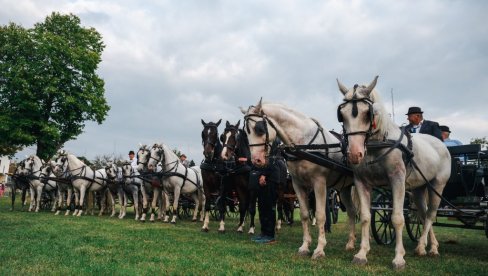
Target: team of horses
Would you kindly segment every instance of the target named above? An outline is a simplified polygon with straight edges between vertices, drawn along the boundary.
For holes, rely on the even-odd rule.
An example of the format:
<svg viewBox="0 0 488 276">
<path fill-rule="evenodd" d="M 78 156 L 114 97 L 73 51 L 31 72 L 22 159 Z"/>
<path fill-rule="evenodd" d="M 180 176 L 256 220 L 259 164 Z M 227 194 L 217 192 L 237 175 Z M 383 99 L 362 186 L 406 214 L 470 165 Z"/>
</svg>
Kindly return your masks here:
<svg viewBox="0 0 488 276">
<path fill-rule="evenodd" d="M 101 200 L 100 216 L 107 205 L 111 205 L 111 217 L 116 214 L 114 197 L 121 205 L 118 218 L 125 218 L 128 201 L 134 202 L 135 220 L 145 221 L 148 213 L 152 222 L 157 218 L 167 222 L 176 223 L 179 198 L 183 194 L 193 198 L 195 205 L 192 220 L 203 222 L 201 230 L 205 232 L 209 231 L 211 206 L 218 206 L 219 232 L 225 232 L 225 219 L 229 194 L 237 194 L 239 206 L 239 222 L 236 231 L 243 232 L 246 215 L 250 218 L 248 233 L 255 234 L 254 221 L 257 189 L 249 184 L 249 174 L 253 167 L 263 167 L 268 165 L 272 143 L 279 138 L 282 148 L 295 149 L 301 147 L 334 162 L 348 166 L 352 174 L 299 157 L 290 151 L 285 155 L 292 186 L 298 200 L 303 231 L 303 240 L 297 254 L 309 256 L 312 239 L 310 234 L 309 197 L 311 191 L 315 196 L 315 218 L 317 222 L 317 244 L 311 255 L 313 259 L 324 257 L 326 243 L 325 230 L 327 189 L 333 188 L 340 192 L 341 201 L 346 207 L 349 230 L 346 250 L 354 250 L 356 241 L 355 224 L 358 213 L 361 227 L 360 250 L 354 255 L 353 264 L 366 265 L 369 249 L 371 214 L 370 208 L 372 188 L 379 186 L 391 189 L 393 205 L 391 221 L 396 233 L 402 233 L 404 225 L 403 205 L 406 190 L 411 191 L 424 226 L 415 253 L 422 256 L 427 254 L 426 247 L 430 241 L 429 255 L 439 255 L 437 242 L 432 225 L 441 199 L 439 197 L 450 175 L 451 164 L 448 150 L 440 140 L 428 135 L 407 133 L 390 119 L 376 89 L 377 77 L 368 85 L 358 85 L 348 88 L 337 80 L 340 91 L 344 97 L 337 111 L 337 118 L 344 128 L 340 136 L 326 130 L 319 121 L 282 104 L 259 102 L 254 106 L 241 110 L 244 116 L 243 124 L 226 122 L 224 132 L 219 135 L 221 120 L 214 122 L 201 121 L 203 128 L 201 134 L 204 159 L 200 166 L 185 167 L 174 152 L 165 144 L 156 142 L 153 146 L 141 145 L 137 153 L 137 168 L 128 163 L 118 166 L 114 163 L 108 163 L 105 168 L 93 170 L 74 155 L 60 150 L 54 160 L 45 163 L 36 156 L 32 156 L 19 163 L 15 175 L 15 188 L 30 189 L 31 200 L 30 211 L 39 211 L 40 196 L 43 190 L 49 193 L 59 192 L 52 210 L 58 214 L 63 206 L 68 206 L 74 192 L 75 208 L 73 215 L 81 216 L 87 193 L 98 193 Z M 401 234 L 396 234 L 395 257 L 392 262 L 394 269 L 403 269 L 406 264 L 404 259 L 405 251 Z M 279 183 L 278 211 L 291 204 L 284 195 L 289 183 Z M 284 217 L 280 211 L 278 229 Z M 12 198 L 12 209 L 15 199 L 15 191 Z"/>
</svg>

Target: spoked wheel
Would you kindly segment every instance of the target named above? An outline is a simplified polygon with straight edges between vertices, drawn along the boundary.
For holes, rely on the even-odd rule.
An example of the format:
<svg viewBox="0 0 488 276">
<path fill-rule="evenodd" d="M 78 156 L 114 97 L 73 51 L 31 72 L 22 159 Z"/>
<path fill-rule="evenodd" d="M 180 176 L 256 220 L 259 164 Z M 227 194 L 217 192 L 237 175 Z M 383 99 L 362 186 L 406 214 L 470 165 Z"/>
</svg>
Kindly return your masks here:
<svg viewBox="0 0 488 276">
<path fill-rule="evenodd" d="M 382 192 L 377 196 L 375 200 L 372 204 L 371 215 L 372 222 L 371 227 L 372 234 L 375 240 L 378 244 L 387 245 L 391 244 L 395 238 L 395 232 L 391 222 L 392 206 L 392 200 L 390 192 Z"/>
<path fill-rule="evenodd" d="M 405 220 L 405 224 L 407 232 L 409 236 L 412 241 L 417 242 L 422 234 L 423 230 L 423 223 L 416 206 L 414 202 L 410 199 L 412 194 L 408 193 L 409 197 L 406 197 L 406 207 L 408 211 L 404 214 Z"/>
<path fill-rule="evenodd" d="M 339 210 L 340 206 L 338 198 L 338 194 L 337 191 L 334 190 L 333 189 L 329 195 L 329 205 L 331 209 L 332 220 L 333 224 L 336 224 L 338 221 Z"/>
</svg>

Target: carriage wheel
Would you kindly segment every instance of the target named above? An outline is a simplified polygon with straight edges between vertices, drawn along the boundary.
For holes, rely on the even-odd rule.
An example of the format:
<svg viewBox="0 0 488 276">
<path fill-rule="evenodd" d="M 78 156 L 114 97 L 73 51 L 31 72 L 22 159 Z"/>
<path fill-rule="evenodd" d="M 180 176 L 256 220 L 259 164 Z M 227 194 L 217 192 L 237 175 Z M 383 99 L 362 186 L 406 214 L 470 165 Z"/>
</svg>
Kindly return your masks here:
<svg viewBox="0 0 488 276">
<path fill-rule="evenodd" d="M 412 241 L 417 242 L 422 234 L 423 230 L 423 223 L 421 219 L 417 210 L 417 206 L 415 204 L 412 199 L 412 193 L 408 192 L 406 193 L 404 209 L 408 210 L 404 213 L 405 220 L 405 224 L 407 232 L 409 236 Z"/>
<path fill-rule="evenodd" d="M 44 193 L 43 193 L 41 197 L 40 208 L 42 210 L 50 210 L 50 209 L 52 206 L 53 201 L 50 197 L 50 196 Z"/>
<path fill-rule="evenodd" d="M 338 199 L 338 195 L 337 191 L 333 190 L 330 195 L 329 200 L 329 205 L 331 209 L 332 219 L 333 224 L 335 224 L 338 222 L 338 218 L 340 205 Z"/>
<path fill-rule="evenodd" d="M 458 218 L 464 225 L 469 226 L 475 226 L 478 220 L 476 217 L 460 217 Z"/>
<path fill-rule="evenodd" d="M 392 243 L 395 238 L 395 232 L 391 222 L 392 206 L 392 202 L 391 197 L 389 193 L 380 193 L 376 198 L 372 205 L 371 214 L 372 218 L 371 229 L 373 236 L 375 240 L 378 244 L 387 245 Z"/>
<path fill-rule="evenodd" d="M 405 219 L 406 229 L 409 236 L 412 241 L 417 242 L 418 242 L 419 239 L 423 231 L 423 224 L 420 217 L 419 216 L 417 211 L 415 210 L 410 209 L 408 213 L 405 215 Z"/>
</svg>

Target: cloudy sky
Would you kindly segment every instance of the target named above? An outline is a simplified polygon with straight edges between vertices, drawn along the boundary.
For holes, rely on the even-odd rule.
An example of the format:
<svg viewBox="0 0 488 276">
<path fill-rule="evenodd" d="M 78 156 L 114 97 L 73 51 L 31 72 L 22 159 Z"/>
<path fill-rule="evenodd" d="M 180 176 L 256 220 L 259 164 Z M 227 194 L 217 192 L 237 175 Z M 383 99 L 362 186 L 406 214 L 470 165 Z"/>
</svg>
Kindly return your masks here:
<svg viewBox="0 0 488 276">
<path fill-rule="evenodd" d="M 468 144 L 471 138 L 488 136 L 488 25 L 486 21 L 488 1 L 411 0 L 399 1 L 289 1 L 283 0 L 261 1 L 214 1 L 208 0 L 182 1 L 74 0 L 70 1 L 46 0 L 0 0 L 0 24 L 4 25 L 11 21 L 30 28 L 54 11 L 75 14 L 81 18 L 82 25 L 96 28 L 102 34 L 106 47 L 98 73 L 105 81 L 106 96 L 111 109 L 104 124 L 88 123 L 83 134 L 64 145 L 67 150 L 91 159 L 98 155 L 116 153 L 125 156 L 140 143 L 163 142 L 186 153 L 198 163 L 202 158 L 201 135 L 201 119 L 207 122 L 222 119 L 235 123 L 243 117 L 238 108 L 256 104 L 260 97 L 269 102 L 280 102 L 319 120 L 328 129 L 341 130 L 336 118 L 336 109 L 342 98 L 335 81 L 338 77 L 348 88 L 356 84 L 369 83 L 375 75 L 379 75 L 378 89 L 397 124 L 406 123 L 406 112 L 409 106 L 422 106 L 425 118 L 449 125 L 452 131 L 451 137 Z M 17 156 L 35 152 L 34 145 Z"/>
</svg>

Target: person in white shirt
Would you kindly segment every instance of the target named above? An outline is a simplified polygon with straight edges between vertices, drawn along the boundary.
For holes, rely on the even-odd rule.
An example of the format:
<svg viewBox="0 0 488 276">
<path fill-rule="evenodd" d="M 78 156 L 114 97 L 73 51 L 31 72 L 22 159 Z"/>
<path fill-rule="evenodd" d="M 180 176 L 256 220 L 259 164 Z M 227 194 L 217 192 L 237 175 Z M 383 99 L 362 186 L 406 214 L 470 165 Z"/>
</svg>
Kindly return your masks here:
<svg viewBox="0 0 488 276">
<path fill-rule="evenodd" d="M 129 153 L 129 160 L 128 160 L 131 164 L 132 167 L 137 170 L 137 158 L 135 158 L 135 154 L 134 151 L 130 150 Z"/>
</svg>

